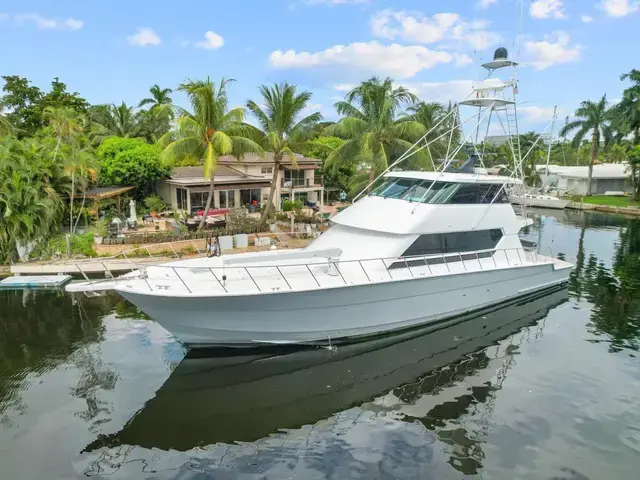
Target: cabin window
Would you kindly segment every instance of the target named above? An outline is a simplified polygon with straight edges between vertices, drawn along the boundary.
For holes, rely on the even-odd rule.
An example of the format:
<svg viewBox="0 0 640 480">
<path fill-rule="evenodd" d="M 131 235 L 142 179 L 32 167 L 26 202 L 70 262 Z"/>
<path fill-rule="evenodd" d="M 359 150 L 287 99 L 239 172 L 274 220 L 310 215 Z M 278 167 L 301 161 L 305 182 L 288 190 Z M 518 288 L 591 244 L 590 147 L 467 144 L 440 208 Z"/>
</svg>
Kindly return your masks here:
<svg viewBox="0 0 640 480">
<path fill-rule="evenodd" d="M 412 245 L 401 255 L 405 257 L 450 253 L 455 253 L 494 249 L 503 235 L 501 229 L 493 229 L 491 230 L 486 230 L 440 234 L 434 234 L 422 235 L 416 239 Z"/>
<path fill-rule="evenodd" d="M 406 200 L 412 202 L 419 202 L 429 204 L 485 204 L 498 203 L 508 203 L 508 199 L 501 184 L 458 183 L 404 178 L 389 178 L 382 185 L 373 191 L 371 195 L 380 197 Z"/>
<path fill-rule="evenodd" d="M 463 184 L 459 185 L 458 189 L 452 197 L 449 203 L 454 204 L 478 204 L 478 185 L 474 183 L 470 183 L 468 184 Z"/>
</svg>

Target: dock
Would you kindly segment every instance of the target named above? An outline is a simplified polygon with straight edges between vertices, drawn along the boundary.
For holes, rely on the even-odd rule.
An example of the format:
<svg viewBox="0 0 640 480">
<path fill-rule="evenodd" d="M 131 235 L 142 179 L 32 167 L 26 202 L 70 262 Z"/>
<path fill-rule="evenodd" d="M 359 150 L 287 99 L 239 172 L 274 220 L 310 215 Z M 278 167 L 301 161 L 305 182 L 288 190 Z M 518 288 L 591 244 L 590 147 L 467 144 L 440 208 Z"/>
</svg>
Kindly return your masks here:
<svg viewBox="0 0 640 480">
<path fill-rule="evenodd" d="M 72 280 L 71 275 L 46 275 L 44 276 L 13 276 L 0 281 L 0 290 L 5 289 L 43 288 L 60 288 Z"/>
<path fill-rule="evenodd" d="M 104 275 L 110 272 L 114 274 L 119 273 L 125 273 L 134 270 L 141 264 L 147 264 L 152 265 L 156 263 L 162 263 L 177 260 L 174 258 L 165 258 L 156 257 L 152 258 L 136 259 L 133 263 L 129 261 L 118 259 L 101 260 L 89 261 L 85 260 L 74 262 L 38 263 L 27 263 L 11 265 L 10 270 L 12 274 L 20 276 L 25 275 L 80 275 L 85 274 L 90 275 L 100 274 Z"/>
</svg>

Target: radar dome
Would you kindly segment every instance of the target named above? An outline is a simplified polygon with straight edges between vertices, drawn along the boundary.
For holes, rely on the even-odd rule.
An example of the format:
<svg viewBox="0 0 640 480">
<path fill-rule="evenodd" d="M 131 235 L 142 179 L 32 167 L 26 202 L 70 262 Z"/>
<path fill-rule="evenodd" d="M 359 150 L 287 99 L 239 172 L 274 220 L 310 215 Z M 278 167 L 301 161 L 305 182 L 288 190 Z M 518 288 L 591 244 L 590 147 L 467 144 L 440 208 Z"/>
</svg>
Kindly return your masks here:
<svg viewBox="0 0 640 480">
<path fill-rule="evenodd" d="M 508 58 L 508 52 L 506 48 L 503 47 L 497 48 L 494 54 L 494 61 L 505 60 L 509 59 Z"/>
</svg>

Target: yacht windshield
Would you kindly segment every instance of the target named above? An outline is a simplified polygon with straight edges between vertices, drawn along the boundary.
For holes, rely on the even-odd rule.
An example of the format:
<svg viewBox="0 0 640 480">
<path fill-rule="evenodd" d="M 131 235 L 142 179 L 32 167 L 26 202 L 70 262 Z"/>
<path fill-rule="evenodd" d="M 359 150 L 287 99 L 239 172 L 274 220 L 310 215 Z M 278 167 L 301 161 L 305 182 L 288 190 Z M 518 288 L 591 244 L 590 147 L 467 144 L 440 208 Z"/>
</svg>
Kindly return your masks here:
<svg viewBox="0 0 640 480">
<path fill-rule="evenodd" d="M 441 204 L 448 203 L 449 199 L 458 187 L 458 183 L 436 182 L 432 180 L 425 180 L 401 178 L 389 178 L 379 187 L 373 191 L 371 195 L 386 198 L 392 198 L 406 200 L 412 202 L 417 202 L 437 204 Z"/>
<path fill-rule="evenodd" d="M 443 182 L 439 181 L 404 178 L 387 178 L 385 182 L 372 192 L 371 195 L 386 198 L 400 199 L 412 202 L 419 202 L 429 204 L 476 204 L 509 203 L 501 184 L 463 183 Z"/>
</svg>

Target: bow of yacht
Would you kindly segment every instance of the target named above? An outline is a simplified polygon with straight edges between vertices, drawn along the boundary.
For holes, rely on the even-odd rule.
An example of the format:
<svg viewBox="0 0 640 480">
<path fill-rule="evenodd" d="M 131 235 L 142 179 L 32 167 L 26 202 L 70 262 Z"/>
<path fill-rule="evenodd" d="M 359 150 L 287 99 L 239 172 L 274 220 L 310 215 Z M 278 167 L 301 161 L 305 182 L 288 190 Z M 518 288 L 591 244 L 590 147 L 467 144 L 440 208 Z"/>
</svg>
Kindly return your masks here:
<svg viewBox="0 0 640 480">
<path fill-rule="evenodd" d="M 518 235 L 523 224 L 509 203 L 503 188 L 506 177 L 457 173 L 418 172 L 390 172 L 374 192 L 333 217 L 331 227 L 304 249 L 260 252 L 179 261 L 146 267 L 115 279 L 72 284 L 66 288 L 71 291 L 114 290 L 137 306 L 190 347 L 205 347 L 218 345 L 247 346 L 262 344 L 316 344 L 339 343 L 425 325 L 552 288 L 567 281 L 572 265 L 564 261 L 539 255 L 523 248 Z"/>
</svg>

